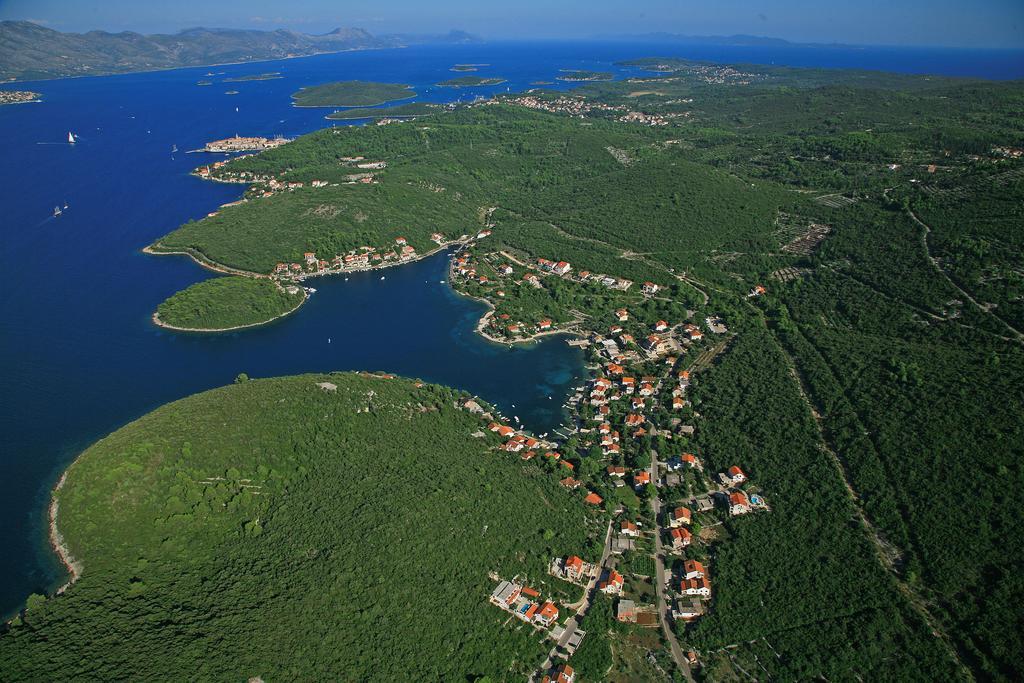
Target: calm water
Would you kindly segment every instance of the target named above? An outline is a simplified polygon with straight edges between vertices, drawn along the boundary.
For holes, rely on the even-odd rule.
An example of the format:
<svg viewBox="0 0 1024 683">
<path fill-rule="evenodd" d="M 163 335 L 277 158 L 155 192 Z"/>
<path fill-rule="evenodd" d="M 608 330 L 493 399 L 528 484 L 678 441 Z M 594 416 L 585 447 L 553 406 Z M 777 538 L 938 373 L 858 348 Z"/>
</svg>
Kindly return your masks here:
<svg viewBox="0 0 1024 683">
<path fill-rule="evenodd" d="M 91 442 L 165 402 L 230 382 L 241 371 L 255 377 L 344 369 L 385 370 L 460 387 L 490 399 L 540 433 L 559 424 L 566 391 L 584 376 L 580 354 L 556 339 L 516 351 L 480 340 L 472 331 L 482 306 L 454 294 L 445 284 L 446 255 L 385 272 L 386 280 L 370 274 L 312 280 L 318 292 L 297 314 L 268 327 L 222 336 L 181 335 L 158 330 L 148 320 L 156 305 L 167 296 L 210 274 L 183 257 L 147 257 L 138 250 L 188 219 L 198 217 L 241 195 L 241 187 L 205 183 L 187 175 L 202 156 L 169 153 L 173 144 L 183 151 L 232 134 L 295 136 L 325 125 L 324 110 L 291 108 L 288 95 L 301 86 L 342 79 L 396 81 L 414 84 L 424 99 L 439 101 L 528 86 L 531 81 L 552 79 L 560 68 L 612 68 L 614 60 L 654 54 L 725 60 L 871 67 L 1009 78 L 1024 75 L 1018 58 L 1002 53 L 902 52 L 896 57 L 875 52 L 822 50 L 793 54 L 749 49 L 625 44 L 543 43 L 421 48 L 350 53 L 268 63 L 37 83 L 27 86 L 44 94 L 46 103 L 0 107 L 0 256 L 5 270 L 0 301 L 0 615 L 16 610 L 31 591 L 47 591 L 62 575 L 45 543 L 45 508 L 50 487 L 66 464 Z M 431 88 L 457 62 L 491 63 L 479 74 L 505 76 L 510 82 L 497 88 L 455 91 Z M 280 70 L 281 80 L 222 84 L 223 77 Z M 55 204 L 71 205 L 60 219 L 49 217 Z M 70 129 L 80 136 L 79 145 L 61 144 Z M 195 86 L 200 79 L 215 80 L 213 87 Z"/>
</svg>

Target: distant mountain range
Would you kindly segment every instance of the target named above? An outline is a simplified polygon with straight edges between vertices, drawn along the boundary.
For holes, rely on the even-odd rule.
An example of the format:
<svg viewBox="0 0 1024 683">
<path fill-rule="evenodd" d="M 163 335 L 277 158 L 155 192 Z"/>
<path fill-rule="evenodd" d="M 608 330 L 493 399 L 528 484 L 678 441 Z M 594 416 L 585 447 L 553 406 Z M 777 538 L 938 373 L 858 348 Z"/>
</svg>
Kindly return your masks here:
<svg viewBox="0 0 1024 683">
<path fill-rule="evenodd" d="M 695 45 L 718 45 L 759 47 L 808 46 L 850 47 L 852 46 L 835 43 L 825 44 L 792 42 L 785 39 L 741 34 L 726 36 L 696 36 L 662 32 L 644 34 L 626 35 L 605 35 L 597 38 L 608 40 L 621 40 L 646 41 L 667 43 L 672 42 Z"/>
<path fill-rule="evenodd" d="M 434 42 L 458 43 L 475 42 L 479 39 L 461 30 L 434 36 L 399 35 L 377 37 L 360 28 L 339 28 L 326 34 L 314 35 L 281 29 L 272 31 L 194 28 L 171 34 L 144 35 L 132 32 L 111 33 L 95 30 L 84 34 L 59 32 L 27 21 L 2 21 L 0 25 L 0 81 L 46 79 L 76 76 L 100 75 L 230 63 L 269 60 L 350 50 L 399 47 L 410 44 Z"/>
</svg>

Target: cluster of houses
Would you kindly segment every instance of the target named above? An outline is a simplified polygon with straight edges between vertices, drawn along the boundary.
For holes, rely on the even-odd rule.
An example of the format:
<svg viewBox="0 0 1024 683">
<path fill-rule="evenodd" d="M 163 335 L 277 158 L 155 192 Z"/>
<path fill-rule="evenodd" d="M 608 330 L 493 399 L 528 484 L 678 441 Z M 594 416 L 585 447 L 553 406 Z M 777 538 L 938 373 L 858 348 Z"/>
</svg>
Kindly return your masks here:
<svg viewBox="0 0 1024 683">
<path fill-rule="evenodd" d="M 556 605 L 550 600 L 541 601 L 539 592 L 531 588 L 512 581 L 502 580 L 492 593 L 489 599 L 492 604 L 511 613 L 517 618 L 540 629 L 547 629 L 557 622 L 559 615 L 559 611 Z"/>
<path fill-rule="evenodd" d="M 631 111 L 615 119 L 620 122 L 631 123 L 638 123 L 649 126 L 661 126 L 668 125 L 669 122 L 666 117 L 634 111 Z"/>
<path fill-rule="evenodd" d="M 553 558 L 548 568 L 549 573 L 557 578 L 579 586 L 586 586 L 599 570 L 598 566 L 583 560 L 579 556 L 574 555 L 563 558 L 559 557 Z"/>
<path fill-rule="evenodd" d="M 404 237 L 398 237 L 388 251 L 381 253 L 376 247 L 364 246 L 343 255 L 336 255 L 328 259 L 319 258 L 315 252 L 304 252 L 302 263 L 277 263 L 272 274 L 280 277 L 299 276 L 310 274 L 326 274 L 364 270 L 388 264 L 395 264 L 409 261 L 417 258 L 417 252 Z"/>
<path fill-rule="evenodd" d="M 609 105 L 599 102 L 591 102 L 581 97 L 561 96 L 551 99 L 544 99 L 529 95 L 504 98 L 500 100 L 489 100 L 487 104 L 494 104 L 500 102 L 521 106 L 531 109 L 555 113 L 559 113 L 582 118 L 587 114 L 596 111 L 608 111 L 612 112 L 625 111 L 625 107 Z"/>
<path fill-rule="evenodd" d="M 747 476 L 740 467 L 733 465 L 727 471 L 718 473 L 718 479 L 727 498 L 728 511 L 731 516 L 738 516 L 759 510 L 768 510 L 769 506 L 761 494 L 749 494 L 738 487 L 748 481 Z"/>
</svg>

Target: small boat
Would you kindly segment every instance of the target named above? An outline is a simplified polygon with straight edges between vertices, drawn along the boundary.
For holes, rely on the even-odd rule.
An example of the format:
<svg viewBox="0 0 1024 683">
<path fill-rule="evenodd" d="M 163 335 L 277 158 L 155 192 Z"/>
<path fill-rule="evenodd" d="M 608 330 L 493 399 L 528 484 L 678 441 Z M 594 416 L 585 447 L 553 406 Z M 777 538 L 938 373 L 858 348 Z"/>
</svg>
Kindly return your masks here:
<svg viewBox="0 0 1024 683">
<path fill-rule="evenodd" d="M 349 281 L 349 278 L 345 277 L 347 278 L 344 278 L 344 282 L 345 280 L 346 282 Z"/>
<path fill-rule="evenodd" d="M 382 280 L 385 280 L 385 276 L 381 276 L 380 279 L 380 280 L 384 281 Z"/>
<path fill-rule="evenodd" d="M 327 341 L 328 344 L 332 343 L 331 342 L 331 338 L 329 337 Z"/>
<path fill-rule="evenodd" d="M 62 214 L 62 210 L 59 206 L 55 206 L 53 212 L 53 216 L 56 217 Z"/>
<path fill-rule="evenodd" d="M 175 153 L 179 150 L 178 149 L 176 145 L 172 145 L 171 154 Z"/>
<path fill-rule="evenodd" d="M 68 134 L 68 143 L 70 144 L 74 144 L 76 143 L 76 139 L 73 133 L 69 131 Z"/>
</svg>

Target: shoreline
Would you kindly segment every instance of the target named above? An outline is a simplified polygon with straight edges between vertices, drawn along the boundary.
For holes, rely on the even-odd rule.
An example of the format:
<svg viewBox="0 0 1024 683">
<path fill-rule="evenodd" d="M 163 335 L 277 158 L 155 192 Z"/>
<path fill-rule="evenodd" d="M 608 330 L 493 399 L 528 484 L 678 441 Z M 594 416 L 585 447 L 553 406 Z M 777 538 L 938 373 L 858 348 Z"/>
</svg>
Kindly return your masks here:
<svg viewBox="0 0 1024 683">
<path fill-rule="evenodd" d="M 302 299 L 292 308 L 278 315 L 264 321 L 223 328 L 190 328 L 175 326 L 160 320 L 158 312 L 154 312 L 151 317 L 151 321 L 158 327 L 176 332 L 193 333 L 219 333 L 247 329 L 255 327 L 263 326 L 290 315 L 299 309 L 308 301 L 310 294 L 304 288 L 300 288 L 303 293 Z"/>
<path fill-rule="evenodd" d="M 78 75 L 55 76 L 51 78 L 25 80 L 15 79 L 3 82 L 5 83 L 28 83 L 99 77 L 120 76 L 144 73 L 156 73 L 184 69 L 188 69 L 263 63 L 281 61 L 331 54 L 339 54 L 347 52 L 352 52 L 376 50 L 405 49 L 408 45 L 396 45 L 398 46 L 380 47 L 350 48 L 341 50 L 318 52 L 306 55 L 298 55 L 264 59 L 189 65 L 172 66 L 163 68 L 104 73 L 97 73 Z"/>
<path fill-rule="evenodd" d="M 504 345 L 528 344 L 542 337 L 561 335 L 572 336 L 580 339 L 584 339 L 587 335 L 581 332 L 567 329 L 554 329 L 535 333 L 526 338 L 500 339 L 491 335 L 484 329 L 496 310 L 494 304 L 487 299 L 462 292 L 453 287 L 453 278 L 452 261 L 449 261 L 447 283 L 452 292 L 460 296 L 483 303 L 488 309 L 479 319 L 475 327 L 475 332 L 489 342 Z M 576 321 L 573 326 L 583 321 Z"/>
<path fill-rule="evenodd" d="M 49 527 L 49 544 L 68 573 L 68 580 L 56 590 L 55 595 L 61 595 L 77 581 L 83 570 L 82 564 L 73 557 L 57 525 L 57 518 L 59 511 L 59 503 L 58 494 L 65 484 L 68 472 L 77 461 L 77 457 L 63 472 L 51 492 L 51 501 L 48 509 Z"/>
</svg>

